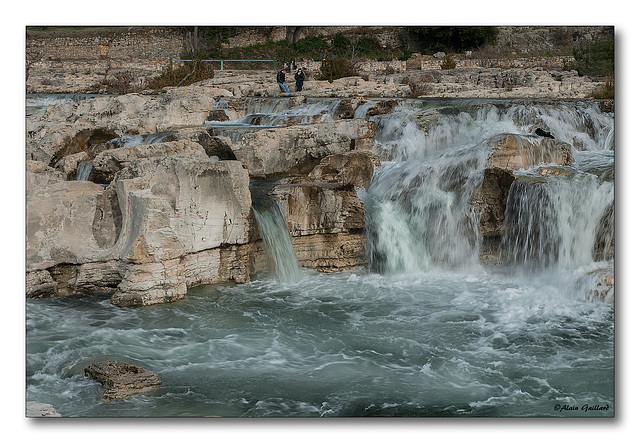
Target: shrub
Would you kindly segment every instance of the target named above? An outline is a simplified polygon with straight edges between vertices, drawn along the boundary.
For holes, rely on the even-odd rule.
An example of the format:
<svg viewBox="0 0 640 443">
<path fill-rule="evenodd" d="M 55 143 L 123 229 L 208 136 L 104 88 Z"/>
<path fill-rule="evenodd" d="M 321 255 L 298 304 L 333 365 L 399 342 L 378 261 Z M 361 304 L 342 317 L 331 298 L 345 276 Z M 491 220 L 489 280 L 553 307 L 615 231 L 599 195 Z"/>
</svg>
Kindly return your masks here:
<svg viewBox="0 0 640 443">
<path fill-rule="evenodd" d="M 296 58 L 302 57 L 311 59 L 315 58 L 319 58 L 330 51 L 330 44 L 322 36 L 311 36 L 299 40 L 293 44 L 293 49 L 296 54 L 300 54 Z"/>
<path fill-rule="evenodd" d="M 441 65 L 441 69 L 455 69 L 457 65 L 453 55 L 446 55 L 443 60 L 442 64 Z"/>
<path fill-rule="evenodd" d="M 134 81 L 134 78 L 131 72 L 127 71 L 123 71 L 115 74 L 113 78 L 109 83 L 110 89 L 114 92 L 118 94 L 126 94 L 132 91 L 132 85 Z"/>
<path fill-rule="evenodd" d="M 610 74 L 606 79 L 604 85 L 599 88 L 593 93 L 593 97 L 597 99 L 613 99 L 615 91 L 613 74 Z"/>
<path fill-rule="evenodd" d="M 576 62 L 567 65 L 567 68 L 577 70 L 579 75 L 597 76 L 604 77 L 614 72 L 614 39 L 612 36 L 598 39 L 591 42 L 582 43 L 576 46 L 573 52 Z"/>
<path fill-rule="evenodd" d="M 357 40 L 356 51 L 355 55 L 372 59 L 376 59 L 379 60 L 385 58 L 385 55 L 381 45 L 377 38 L 373 37 L 362 37 Z"/>
<path fill-rule="evenodd" d="M 327 80 L 331 82 L 339 78 L 355 76 L 357 75 L 355 68 L 349 60 L 339 57 L 330 57 L 324 60 L 320 68 L 320 73 L 319 80 Z"/>
<path fill-rule="evenodd" d="M 466 50 L 476 49 L 488 44 L 492 44 L 496 43 L 499 32 L 498 27 L 486 26 L 428 26 L 426 27 L 414 27 L 408 28 L 411 34 L 417 42 L 423 52 L 437 51 L 454 52 L 460 52 Z"/>
<path fill-rule="evenodd" d="M 412 97 L 416 97 L 428 95 L 432 93 L 433 89 L 432 84 L 440 82 L 441 78 L 441 74 L 436 71 L 427 71 L 416 77 L 412 77 L 406 80 L 410 88 L 411 94 Z"/>
<path fill-rule="evenodd" d="M 158 76 L 150 80 L 148 84 L 149 88 L 158 90 L 170 86 L 185 86 L 200 81 L 214 77 L 214 68 L 212 64 L 208 62 L 204 62 L 197 60 L 194 62 L 186 62 L 183 66 L 177 67 L 170 67 L 166 69 Z"/>
<path fill-rule="evenodd" d="M 334 36 L 331 47 L 333 54 L 339 57 L 349 57 L 351 54 L 351 41 L 345 36 L 340 32 Z"/>
</svg>

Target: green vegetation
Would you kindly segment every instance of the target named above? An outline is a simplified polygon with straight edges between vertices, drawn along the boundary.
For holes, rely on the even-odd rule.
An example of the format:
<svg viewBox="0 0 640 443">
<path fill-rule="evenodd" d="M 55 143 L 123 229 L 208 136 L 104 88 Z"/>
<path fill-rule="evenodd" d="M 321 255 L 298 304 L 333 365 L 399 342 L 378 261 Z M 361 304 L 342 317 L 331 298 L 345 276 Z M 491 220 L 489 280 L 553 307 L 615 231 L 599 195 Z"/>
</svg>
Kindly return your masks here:
<svg viewBox="0 0 640 443">
<path fill-rule="evenodd" d="M 595 76 L 600 77 L 613 76 L 614 70 L 614 40 L 613 36 L 608 36 L 603 38 L 589 42 L 583 43 L 575 47 L 573 53 L 576 62 L 567 66 L 568 69 L 573 69 L 577 70 L 579 75 Z"/>
<path fill-rule="evenodd" d="M 410 34 L 417 43 L 419 51 L 426 53 L 442 51 L 447 52 L 459 52 L 476 49 L 486 45 L 496 44 L 499 31 L 497 27 L 485 26 L 429 26 L 427 27 L 413 27 L 409 28 Z"/>
<path fill-rule="evenodd" d="M 594 98 L 603 99 L 613 99 L 615 90 L 614 81 L 615 64 L 614 41 L 614 37 L 612 34 L 596 40 L 576 45 L 573 51 L 575 62 L 566 64 L 565 69 L 570 70 L 576 70 L 580 76 L 584 75 L 601 78 L 605 78 L 605 84 L 593 94 Z"/>
<path fill-rule="evenodd" d="M 197 38 L 194 38 L 195 29 L 185 30 L 191 36 L 192 48 L 182 56 L 190 60 L 194 55 L 201 59 L 248 59 L 271 60 L 275 58 L 279 66 L 293 59 L 323 60 L 331 56 L 353 60 L 357 58 L 379 60 L 390 60 L 394 58 L 402 58 L 403 52 L 397 49 L 393 51 L 383 47 L 375 36 L 361 36 L 349 37 L 339 33 L 329 39 L 322 36 L 311 36 L 300 39 L 292 43 L 286 40 L 276 41 L 270 41 L 245 47 L 224 48 L 222 43 L 227 43 L 233 29 L 229 27 L 208 27 L 198 27 Z M 242 65 L 250 68 L 247 64 Z"/>
</svg>

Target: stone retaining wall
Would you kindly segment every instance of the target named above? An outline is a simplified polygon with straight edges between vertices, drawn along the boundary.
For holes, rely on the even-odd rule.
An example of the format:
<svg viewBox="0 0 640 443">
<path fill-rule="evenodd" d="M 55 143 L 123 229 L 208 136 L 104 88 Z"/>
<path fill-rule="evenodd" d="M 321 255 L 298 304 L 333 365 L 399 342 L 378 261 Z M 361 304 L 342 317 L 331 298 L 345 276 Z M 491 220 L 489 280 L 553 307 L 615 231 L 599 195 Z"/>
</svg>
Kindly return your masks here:
<svg viewBox="0 0 640 443">
<path fill-rule="evenodd" d="M 489 59 L 474 59 L 462 58 L 453 57 L 456 63 L 456 67 L 461 68 L 469 67 L 488 68 L 531 68 L 540 67 L 548 69 L 562 69 L 568 63 L 575 62 L 574 56 L 559 56 L 557 57 L 540 57 Z M 421 65 L 421 70 L 428 70 L 441 69 L 443 60 L 434 57 L 430 59 L 422 60 Z"/>
<path fill-rule="evenodd" d="M 32 56 L 40 56 L 42 60 L 58 61 L 101 60 L 156 61 L 165 61 L 172 57 L 179 58 L 184 44 L 182 35 L 170 28 L 148 28 L 143 31 L 138 31 L 117 33 L 107 36 L 81 37 L 40 37 L 36 35 L 29 35 L 26 41 L 26 52 Z"/>
<path fill-rule="evenodd" d="M 563 69 L 566 64 L 575 61 L 574 56 L 560 56 L 556 57 L 535 57 L 500 59 L 473 59 L 462 57 L 454 57 L 456 63 L 456 67 L 461 68 L 473 67 L 482 68 L 530 68 L 541 67 L 547 69 Z M 384 72 L 388 71 L 399 72 L 407 71 L 407 62 L 400 60 L 393 60 L 391 61 L 367 61 L 354 63 L 356 70 L 360 72 Z M 428 59 L 422 60 L 419 69 L 424 70 L 440 70 L 443 61 L 441 58 L 429 57 Z M 297 64 L 309 71 L 319 71 L 322 64 L 322 61 L 302 61 Z"/>
</svg>

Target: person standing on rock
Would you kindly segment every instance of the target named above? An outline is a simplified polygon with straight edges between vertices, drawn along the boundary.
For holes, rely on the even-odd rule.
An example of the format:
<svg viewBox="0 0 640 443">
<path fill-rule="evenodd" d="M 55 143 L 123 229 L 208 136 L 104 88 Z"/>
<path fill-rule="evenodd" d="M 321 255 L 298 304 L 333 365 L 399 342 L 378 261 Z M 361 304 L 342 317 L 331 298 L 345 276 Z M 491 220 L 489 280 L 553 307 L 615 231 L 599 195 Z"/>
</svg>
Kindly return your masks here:
<svg viewBox="0 0 640 443">
<path fill-rule="evenodd" d="M 298 68 L 297 72 L 295 73 L 294 77 L 296 81 L 296 90 L 297 92 L 302 91 L 305 77 L 305 75 L 302 69 Z"/>
<path fill-rule="evenodd" d="M 277 73 L 277 82 L 281 89 L 284 93 L 291 93 L 287 85 L 286 84 L 286 80 L 285 78 L 286 74 L 285 69 L 283 69 Z"/>
</svg>

